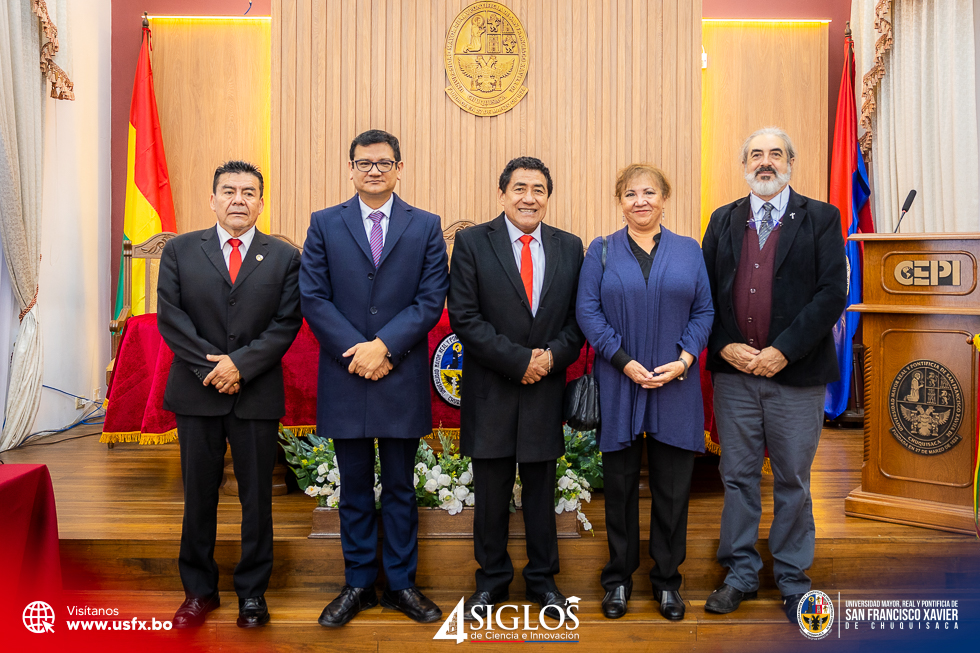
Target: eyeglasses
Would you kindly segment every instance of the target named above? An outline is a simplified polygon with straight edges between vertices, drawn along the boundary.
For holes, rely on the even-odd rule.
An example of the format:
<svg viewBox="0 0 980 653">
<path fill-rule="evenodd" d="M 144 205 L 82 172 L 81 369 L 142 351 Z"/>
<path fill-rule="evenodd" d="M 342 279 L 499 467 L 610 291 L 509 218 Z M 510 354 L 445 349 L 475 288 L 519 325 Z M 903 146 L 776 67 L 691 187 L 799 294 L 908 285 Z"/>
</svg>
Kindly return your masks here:
<svg viewBox="0 0 980 653">
<path fill-rule="evenodd" d="M 390 172 L 397 162 L 389 160 L 383 160 L 375 162 L 364 159 L 352 161 L 358 171 L 365 173 L 369 173 L 373 167 L 377 167 L 379 173 L 385 173 Z"/>
</svg>

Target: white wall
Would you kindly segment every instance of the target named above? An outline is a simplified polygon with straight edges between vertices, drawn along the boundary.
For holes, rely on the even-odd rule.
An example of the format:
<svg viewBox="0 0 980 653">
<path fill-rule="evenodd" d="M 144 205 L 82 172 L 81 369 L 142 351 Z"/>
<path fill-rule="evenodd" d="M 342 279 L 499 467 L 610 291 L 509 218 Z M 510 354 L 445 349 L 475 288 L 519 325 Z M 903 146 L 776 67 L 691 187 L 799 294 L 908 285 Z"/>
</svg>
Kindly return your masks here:
<svg viewBox="0 0 980 653">
<path fill-rule="evenodd" d="M 40 272 L 38 304 L 43 337 L 43 384 L 88 398 L 96 386 L 104 396 L 104 373 L 109 357 L 108 327 L 110 288 L 110 54 L 111 0 L 71 0 L 68 4 L 68 58 L 76 99 L 72 102 L 47 99 Z M 71 398 L 43 387 L 40 408 L 32 431 L 60 428 L 74 421 L 80 414 Z"/>
</svg>

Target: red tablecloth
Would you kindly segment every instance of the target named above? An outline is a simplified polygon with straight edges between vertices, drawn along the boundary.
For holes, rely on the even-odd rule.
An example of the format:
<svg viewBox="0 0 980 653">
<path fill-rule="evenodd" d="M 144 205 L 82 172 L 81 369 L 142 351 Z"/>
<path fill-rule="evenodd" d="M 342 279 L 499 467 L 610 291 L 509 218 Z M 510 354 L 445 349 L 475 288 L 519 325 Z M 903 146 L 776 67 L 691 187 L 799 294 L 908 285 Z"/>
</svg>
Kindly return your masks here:
<svg viewBox="0 0 980 653">
<path fill-rule="evenodd" d="M 173 355 L 158 333 L 155 313 L 130 318 L 122 338 L 108 395 L 102 442 L 134 441 L 143 444 L 162 444 L 175 441 L 177 437 L 174 414 L 162 408 L 163 395 Z M 286 401 L 286 413 L 281 422 L 295 433 L 302 434 L 315 430 L 316 421 L 317 370 L 320 346 L 305 320 L 299 334 L 283 360 Z M 459 409 L 442 399 L 431 382 L 433 430 L 440 429 L 450 435 L 458 435 Z M 708 451 L 718 454 L 720 449 L 713 421 L 711 376 L 704 368 L 704 354 L 700 358 L 702 373 L 701 378 L 705 412 L 705 443 Z M 428 339 L 430 359 L 445 337 L 451 334 L 448 316 L 445 310 L 439 322 L 430 332 Z M 570 380 L 582 375 L 585 368 L 585 350 L 581 356 L 567 371 L 566 378 Z"/>
<path fill-rule="evenodd" d="M 20 598 L 29 601 L 41 600 L 53 603 L 61 592 L 62 584 L 57 516 L 54 495 L 49 472 L 46 465 L 6 464 L 0 466 L 0 523 L 2 527 L 0 538 L 0 576 L 5 592 L 15 593 Z"/>
<path fill-rule="evenodd" d="M 101 442 L 138 442 L 142 444 L 164 444 L 177 440 L 175 415 L 162 407 L 164 391 L 174 355 L 159 334 L 155 313 L 131 317 L 123 334 L 105 404 L 106 412 Z M 316 429 L 316 392 L 319 345 L 305 320 L 298 335 L 283 360 L 286 401 L 286 413 L 281 422 L 299 435 Z"/>
<path fill-rule="evenodd" d="M 163 341 L 157 328 L 155 313 L 130 318 L 123 335 L 106 401 L 106 414 L 101 442 L 138 442 L 142 444 L 163 444 L 177 439 L 174 414 L 163 409 L 162 402 L 173 354 Z M 302 434 L 314 430 L 316 421 L 317 370 L 320 346 L 305 320 L 299 334 L 283 360 L 286 401 L 286 413 L 281 422 L 295 433 Z M 433 414 L 433 430 L 441 429 L 451 435 L 459 434 L 459 409 L 443 400 L 430 382 Z M 428 337 L 430 358 L 444 338 L 452 333 L 445 310 L 439 322 Z M 575 378 L 584 373 L 584 355 L 567 371 L 567 379 Z"/>
</svg>

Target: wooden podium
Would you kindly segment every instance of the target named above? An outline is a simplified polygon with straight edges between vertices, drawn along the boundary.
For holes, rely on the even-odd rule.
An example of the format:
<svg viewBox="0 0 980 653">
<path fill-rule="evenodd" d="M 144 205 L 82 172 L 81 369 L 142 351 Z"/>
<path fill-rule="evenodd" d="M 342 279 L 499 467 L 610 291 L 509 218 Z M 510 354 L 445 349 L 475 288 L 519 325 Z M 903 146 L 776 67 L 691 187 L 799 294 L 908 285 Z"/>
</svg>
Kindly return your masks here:
<svg viewBox="0 0 980 653">
<path fill-rule="evenodd" d="M 978 373 L 977 355 L 969 339 L 980 330 L 980 290 L 977 283 L 980 254 L 980 234 L 861 234 L 850 238 L 864 243 L 864 302 L 849 308 L 861 314 L 865 354 L 865 410 L 862 484 L 845 499 L 846 515 L 970 534 L 974 533 L 972 495 Z"/>
</svg>

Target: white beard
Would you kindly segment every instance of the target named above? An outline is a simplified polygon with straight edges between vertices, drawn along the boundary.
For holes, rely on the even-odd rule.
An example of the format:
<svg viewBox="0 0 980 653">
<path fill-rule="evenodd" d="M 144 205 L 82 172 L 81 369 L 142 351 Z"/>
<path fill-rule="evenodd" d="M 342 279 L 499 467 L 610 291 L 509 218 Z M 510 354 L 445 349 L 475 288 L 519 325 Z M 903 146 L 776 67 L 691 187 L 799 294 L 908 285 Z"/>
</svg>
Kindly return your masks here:
<svg viewBox="0 0 980 653">
<path fill-rule="evenodd" d="M 790 182 L 792 169 L 789 165 L 784 175 L 774 171 L 774 177 L 768 181 L 762 181 L 756 178 L 755 173 L 749 172 L 745 173 L 744 178 L 751 189 L 757 196 L 764 197 L 775 195 L 784 186 Z"/>
</svg>

